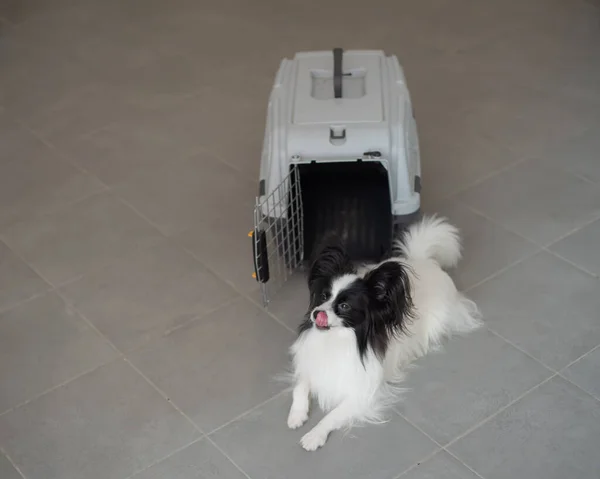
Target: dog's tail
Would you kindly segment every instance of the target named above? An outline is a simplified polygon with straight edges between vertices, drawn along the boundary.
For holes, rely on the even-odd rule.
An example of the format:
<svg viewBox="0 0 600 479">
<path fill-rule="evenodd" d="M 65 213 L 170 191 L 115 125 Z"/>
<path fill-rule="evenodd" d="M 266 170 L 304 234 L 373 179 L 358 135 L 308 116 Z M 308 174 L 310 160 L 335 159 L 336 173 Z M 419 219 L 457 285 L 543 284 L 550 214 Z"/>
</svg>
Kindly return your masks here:
<svg viewBox="0 0 600 479">
<path fill-rule="evenodd" d="M 452 225 L 444 218 L 433 216 L 425 217 L 420 221 L 410 226 L 406 231 L 403 236 L 396 240 L 394 246 L 394 253 L 409 259 L 430 259 L 435 261 L 443 268 L 450 268 L 456 265 L 461 257 L 461 247 L 459 233 L 458 229 Z"/>
</svg>

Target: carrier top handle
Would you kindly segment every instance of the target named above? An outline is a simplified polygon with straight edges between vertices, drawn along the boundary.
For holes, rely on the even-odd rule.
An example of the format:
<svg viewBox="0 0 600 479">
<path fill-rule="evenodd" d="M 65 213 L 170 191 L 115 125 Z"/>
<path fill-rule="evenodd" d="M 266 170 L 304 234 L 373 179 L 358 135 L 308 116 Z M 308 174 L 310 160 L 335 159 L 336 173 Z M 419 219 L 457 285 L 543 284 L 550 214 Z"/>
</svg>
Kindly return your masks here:
<svg viewBox="0 0 600 479">
<path fill-rule="evenodd" d="M 336 98 L 342 98 L 342 90 L 343 68 L 343 48 L 333 48 L 334 72 L 333 76 L 334 96 Z"/>
</svg>

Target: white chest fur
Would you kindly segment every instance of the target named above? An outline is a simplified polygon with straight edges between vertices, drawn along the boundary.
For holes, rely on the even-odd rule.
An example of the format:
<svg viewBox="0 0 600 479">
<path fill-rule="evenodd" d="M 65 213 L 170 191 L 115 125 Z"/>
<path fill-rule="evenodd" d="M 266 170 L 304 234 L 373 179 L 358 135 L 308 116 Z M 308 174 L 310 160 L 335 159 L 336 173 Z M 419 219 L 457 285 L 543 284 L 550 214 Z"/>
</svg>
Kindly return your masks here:
<svg viewBox="0 0 600 479">
<path fill-rule="evenodd" d="M 312 329 L 302 334 L 294 344 L 291 349 L 293 357 L 294 372 L 297 379 L 302 378 L 309 384 L 311 393 L 324 411 L 328 411 L 337 406 L 343 401 L 351 401 L 357 410 L 369 408 L 373 401 L 377 400 L 378 391 L 383 381 L 383 369 L 381 364 L 371 352 L 367 353 L 362 362 L 358 352 L 355 334 L 351 329 L 339 327 L 326 331 Z"/>
</svg>

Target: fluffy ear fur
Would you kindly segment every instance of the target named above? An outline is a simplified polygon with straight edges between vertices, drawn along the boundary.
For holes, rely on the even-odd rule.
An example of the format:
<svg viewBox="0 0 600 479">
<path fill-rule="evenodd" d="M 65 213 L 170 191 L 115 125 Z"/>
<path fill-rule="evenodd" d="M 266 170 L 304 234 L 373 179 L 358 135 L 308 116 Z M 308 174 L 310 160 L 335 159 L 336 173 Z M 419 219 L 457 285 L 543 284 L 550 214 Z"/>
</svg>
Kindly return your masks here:
<svg viewBox="0 0 600 479">
<path fill-rule="evenodd" d="M 318 250 L 309 272 L 308 282 L 310 289 L 317 280 L 328 280 L 334 277 L 355 272 L 355 268 L 339 237 L 331 235 L 327 237 Z"/>
<path fill-rule="evenodd" d="M 408 278 L 404 266 L 397 262 L 393 261 L 388 261 L 368 273 L 364 278 L 372 298 L 381 303 L 389 301 L 399 294 L 402 294 L 408 283 Z"/>
<path fill-rule="evenodd" d="M 378 327 L 384 326 L 387 331 L 392 334 L 405 331 L 406 322 L 413 317 L 413 307 L 410 286 L 410 282 L 407 267 L 395 261 L 388 261 L 368 273 L 364 278 L 369 292 L 369 309 L 372 315 L 371 322 Z"/>
</svg>

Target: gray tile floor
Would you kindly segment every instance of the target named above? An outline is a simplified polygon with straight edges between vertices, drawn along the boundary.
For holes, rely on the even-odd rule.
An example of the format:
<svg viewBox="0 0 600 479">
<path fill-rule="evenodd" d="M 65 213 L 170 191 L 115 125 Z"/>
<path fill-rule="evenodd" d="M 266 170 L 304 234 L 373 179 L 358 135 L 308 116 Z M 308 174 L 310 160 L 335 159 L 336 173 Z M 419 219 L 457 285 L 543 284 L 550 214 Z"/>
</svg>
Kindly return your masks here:
<svg viewBox="0 0 600 479">
<path fill-rule="evenodd" d="M 254 0 L 4 0 L 0 5 L 0 473 L 2 479 L 352 478 L 393 479 L 592 479 L 600 476 L 600 119 L 599 4 L 592 0 Z M 294 328 L 305 306 L 306 290 L 300 276 L 292 278 L 267 311 L 261 308 L 253 279 L 248 239 L 268 92 L 280 58 L 301 50 L 333 48 L 384 48 L 398 55 L 408 75 L 421 136 L 425 212 L 442 212 L 459 225 L 465 237 L 465 258 L 454 277 L 482 307 L 487 327 L 469 337 L 449 341 L 444 351 L 425 358 L 410 373 L 407 393 L 386 424 L 334 435 L 324 449 L 309 455 L 298 446 L 301 433 L 286 430 L 285 417 L 290 397 L 276 375 L 284 371 Z"/>
</svg>

